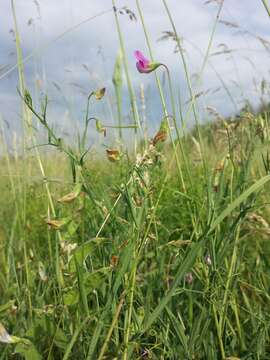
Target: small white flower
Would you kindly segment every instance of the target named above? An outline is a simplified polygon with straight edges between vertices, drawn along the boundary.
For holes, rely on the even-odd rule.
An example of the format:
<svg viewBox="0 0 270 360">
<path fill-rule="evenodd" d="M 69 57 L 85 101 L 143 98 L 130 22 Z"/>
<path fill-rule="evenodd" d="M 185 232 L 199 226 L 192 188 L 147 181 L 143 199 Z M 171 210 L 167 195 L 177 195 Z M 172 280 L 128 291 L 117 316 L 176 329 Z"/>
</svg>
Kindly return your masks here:
<svg viewBox="0 0 270 360">
<path fill-rule="evenodd" d="M 8 334 L 8 333 L 2 324 L 0 322 L 0 342 L 5 343 L 12 343 L 14 342 L 11 335 Z"/>
<path fill-rule="evenodd" d="M 209 266 L 213 265 L 212 264 L 212 261 L 210 256 L 211 255 L 207 254 L 204 259 L 206 264 Z"/>
</svg>

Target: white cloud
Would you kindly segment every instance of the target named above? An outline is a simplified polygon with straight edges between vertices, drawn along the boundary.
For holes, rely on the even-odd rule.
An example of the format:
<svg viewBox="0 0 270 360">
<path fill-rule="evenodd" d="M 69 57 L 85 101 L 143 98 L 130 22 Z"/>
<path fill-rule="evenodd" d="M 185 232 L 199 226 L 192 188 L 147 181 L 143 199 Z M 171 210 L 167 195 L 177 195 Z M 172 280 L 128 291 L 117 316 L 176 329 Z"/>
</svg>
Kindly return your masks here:
<svg viewBox="0 0 270 360">
<path fill-rule="evenodd" d="M 35 78 L 40 78 L 51 98 L 56 99 L 59 95 L 52 83 L 57 83 L 63 90 L 74 111 L 76 119 L 81 113 L 84 100 L 78 87 L 69 84 L 74 83 L 83 87 L 86 92 L 95 87 L 104 85 L 109 88 L 109 95 L 113 97 L 113 91 L 110 87 L 115 57 L 119 47 L 113 12 L 108 13 L 87 22 L 55 41 L 58 36 L 82 21 L 103 11 L 111 8 L 111 0 L 81 0 L 77 1 L 73 0 L 39 0 L 41 19 L 38 18 L 37 5 L 31 0 L 14 0 L 21 37 L 24 56 L 34 51 L 40 53 L 26 67 L 27 80 L 33 87 Z M 252 81 L 254 77 L 258 79 L 268 75 L 268 54 L 254 37 L 239 34 L 235 35 L 236 29 L 218 24 L 210 53 L 220 50 L 219 44 L 224 43 L 231 49 L 241 49 L 230 54 L 210 57 L 202 81 L 203 87 L 198 87 L 197 91 L 223 86 L 211 67 L 210 62 L 231 92 L 237 103 L 241 98 L 241 93 L 250 98 L 254 98 Z M 171 10 L 179 35 L 185 37 L 184 45 L 191 74 L 200 70 L 204 58 L 188 41 L 192 42 L 205 55 L 217 12 L 217 6 L 213 4 L 204 5 L 205 0 L 167 0 L 168 5 Z M 178 55 L 173 53 L 174 45 L 172 41 L 156 42 L 164 30 L 172 30 L 161 0 L 140 0 L 141 5 L 155 56 L 158 61 L 165 62 L 170 67 L 176 88 L 180 87 L 184 102 L 189 98 L 182 64 Z M 267 35 L 269 20 L 261 3 L 248 0 L 237 1 L 233 0 L 226 0 L 221 18 L 238 24 L 244 29 L 263 37 Z M 131 22 L 126 15 L 120 15 L 120 20 L 130 67 L 131 77 L 137 89 L 140 82 L 154 86 L 154 75 L 145 76 L 137 73 L 134 64 L 133 51 L 138 48 L 148 53 L 143 31 L 140 22 Z M 0 64 L 10 64 L 15 62 L 15 57 L 10 57 L 10 52 L 15 51 L 15 45 L 9 30 L 14 27 L 9 0 L 2 0 L 2 11 L 5 15 L 0 24 L 1 57 Z M 223 89 L 212 95 L 207 95 L 204 102 L 218 107 L 221 112 L 227 114 L 234 109 Z M 0 79 L 1 93 L 5 92 L 8 99 L 17 95 L 17 79 L 15 70 L 10 78 Z M 158 95 L 148 99 L 148 110 L 151 118 L 158 118 L 157 110 Z M 0 94 L 0 103 L 8 105 L 2 111 L 6 117 L 15 117 L 16 109 Z M 111 119 L 111 109 L 108 103 L 105 108 L 98 109 L 99 113 L 105 112 L 105 117 Z M 138 15 L 135 0 L 130 0 L 127 5 Z M 125 5 L 127 1 L 117 1 L 118 8 Z M 81 65 L 86 64 L 90 70 L 90 75 Z M 156 89 L 151 88 L 151 94 L 158 94 Z M 234 85 L 233 81 L 239 82 L 240 88 Z M 32 25 L 28 25 L 29 19 L 33 19 Z M 64 111 L 65 107 L 62 102 L 61 111 Z M 254 62 L 255 68 L 251 65 L 250 61 Z M 126 98 L 124 104 L 129 104 Z"/>
</svg>

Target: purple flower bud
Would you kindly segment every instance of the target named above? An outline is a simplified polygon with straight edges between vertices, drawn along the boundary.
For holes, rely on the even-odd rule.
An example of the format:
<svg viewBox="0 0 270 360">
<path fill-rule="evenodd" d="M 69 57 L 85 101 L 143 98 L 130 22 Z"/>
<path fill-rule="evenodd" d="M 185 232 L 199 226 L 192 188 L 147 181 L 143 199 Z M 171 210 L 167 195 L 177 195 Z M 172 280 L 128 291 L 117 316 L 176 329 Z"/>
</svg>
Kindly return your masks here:
<svg viewBox="0 0 270 360">
<path fill-rule="evenodd" d="M 138 50 L 137 49 L 134 53 L 134 55 L 137 60 L 136 64 L 137 70 L 141 73 L 149 73 L 157 69 L 161 64 L 152 62 L 148 59 Z"/>
<path fill-rule="evenodd" d="M 142 349 L 141 352 L 141 358 L 143 359 L 147 359 L 149 355 L 149 353 L 148 349 Z"/>
</svg>

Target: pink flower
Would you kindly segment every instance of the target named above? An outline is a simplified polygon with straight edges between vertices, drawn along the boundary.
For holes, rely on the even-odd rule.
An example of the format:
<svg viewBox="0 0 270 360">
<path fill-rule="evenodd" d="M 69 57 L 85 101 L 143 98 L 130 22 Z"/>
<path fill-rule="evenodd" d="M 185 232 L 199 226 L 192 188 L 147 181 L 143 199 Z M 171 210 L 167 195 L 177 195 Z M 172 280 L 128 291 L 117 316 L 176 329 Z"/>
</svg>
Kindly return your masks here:
<svg viewBox="0 0 270 360">
<path fill-rule="evenodd" d="M 138 50 L 137 49 L 134 53 L 136 60 L 137 58 L 136 66 L 139 72 L 142 73 L 149 73 L 157 69 L 157 67 L 163 64 L 151 62 L 149 59 L 148 59 Z"/>
</svg>

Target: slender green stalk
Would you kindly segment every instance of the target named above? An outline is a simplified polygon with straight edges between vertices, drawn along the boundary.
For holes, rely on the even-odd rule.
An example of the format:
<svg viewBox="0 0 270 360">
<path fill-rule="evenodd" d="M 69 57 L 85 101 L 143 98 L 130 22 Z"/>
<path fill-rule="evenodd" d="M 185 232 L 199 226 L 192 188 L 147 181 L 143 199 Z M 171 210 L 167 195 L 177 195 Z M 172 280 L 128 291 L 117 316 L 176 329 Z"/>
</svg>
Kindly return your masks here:
<svg viewBox="0 0 270 360">
<path fill-rule="evenodd" d="M 129 69 L 126 54 L 123 37 L 122 34 L 117 12 L 116 1 L 112 0 L 117 30 L 121 51 L 123 58 L 123 62 L 128 88 L 131 104 L 131 108 L 135 124 L 140 128 L 141 127 L 140 122 L 139 115 L 137 107 L 136 99 L 129 73 Z M 136 136 L 137 138 L 137 128 L 135 128 L 135 154 L 136 152 L 137 146 L 136 142 L 137 142 Z"/>
<path fill-rule="evenodd" d="M 268 0 L 262 0 L 262 2 L 269 16 L 270 16 L 270 6 Z"/>
<path fill-rule="evenodd" d="M 123 360 L 127 360 L 128 356 L 128 347 L 130 335 L 131 328 L 132 312 L 133 312 L 134 294 L 136 281 L 137 265 L 137 261 L 135 249 L 134 248 L 133 268 L 131 274 L 131 285 L 129 297 L 129 302 L 128 315 L 127 324 L 124 335 L 124 349 Z"/>
<path fill-rule="evenodd" d="M 186 171 L 189 175 L 189 180 L 191 180 L 191 175 L 190 177 L 189 169 L 186 162 L 186 158 L 182 144 L 182 140 L 179 131 L 177 123 L 176 116 L 175 102 L 173 94 L 173 89 L 170 74 L 168 67 L 164 65 L 167 75 L 169 86 L 170 95 L 173 114 L 173 118 L 174 126 L 176 131 L 178 142 L 184 162 Z M 150 40 L 144 19 L 139 0 L 136 0 L 136 3 L 140 18 L 144 32 L 145 37 L 149 52 L 151 61 L 154 61 L 153 53 Z M 165 117 L 169 115 L 166 104 L 163 90 L 157 72 L 155 72 L 155 76 L 157 85 L 159 92 L 162 106 Z M 177 146 L 176 148 L 173 139 L 172 144 L 174 148 L 174 152 L 176 160 L 178 170 L 182 185 L 182 187 L 186 193 L 186 188 L 185 183 L 183 178 L 183 174 L 178 155 L 177 150 Z"/>
<path fill-rule="evenodd" d="M 188 88 L 191 100 L 190 106 L 192 110 L 196 125 L 202 156 L 204 171 L 204 175 L 207 188 L 208 203 L 210 204 L 211 195 L 209 192 L 209 187 L 207 183 L 209 176 L 209 171 L 207 167 L 207 162 L 206 162 L 204 146 L 200 129 L 199 125 L 199 121 L 198 114 L 195 104 L 196 99 L 193 92 L 191 81 L 186 60 L 180 43 L 180 39 L 178 34 L 170 11 L 167 4 L 166 0 L 162 0 L 173 30 L 177 44 L 178 49 L 184 69 L 186 80 L 187 80 Z M 223 6 L 223 0 L 222 0 L 219 6 L 218 12 L 216 18 L 210 37 L 210 39 L 208 43 L 208 47 L 204 59 L 199 75 L 199 82 L 201 82 L 202 76 L 206 66 L 213 40 L 216 28 Z M 189 117 L 189 110 L 186 116 Z M 186 120 L 183 122 L 186 123 Z"/>
<path fill-rule="evenodd" d="M 30 112 L 23 98 L 22 101 L 22 109 L 24 129 L 24 144 L 23 161 L 26 162 L 26 161 L 25 154 L 27 140 L 26 136 L 28 135 L 31 139 L 35 149 L 36 158 L 42 175 L 44 179 L 46 191 L 52 215 L 55 218 L 56 214 L 51 194 L 48 183 L 46 179 L 45 173 L 40 154 L 38 150 L 36 139 L 33 133 L 31 125 L 32 125 L 32 120 Z M 20 39 L 19 34 L 19 30 L 17 24 L 15 8 L 14 4 L 14 0 L 11 0 L 13 19 L 14 19 L 15 33 L 17 55 L 18 67 L 19 82 L 19 86 L 20 94 L 24 96 L 26 88 L 25 83 L 24 70 Z M 56 264 L 57 274 L 59 274 L 58 279 L 59 285 L 62 286 L 63 284 L 63 279 L 61 274 L 61 270 L 59 266 L 59 262 L 57 259 Z M 23 195 L 24 203 L 24 208 L 23 213 L 25 217 L 26 211 L 25 209 L 26 205 L 26 186 L 24 183 L 24 197 Z M 62 240 L 61 235 L 59 231 L 57 231 L 57 235 L 59 240 L 59 245 Z M 23 167 L 24 171 L 26 171 L 26 164 Z M 23 178 L 24 180 L 26 176 L 24 174 Z M 22 228 L 25 229 L 25 224 Z M 24 218 L 24 225 L 26 220 Z"/>
<path fill-rule="evenodd" d="M 118 126 L 119 132 L 118 133 L 120 142 L 122 143 L 123 139 L 122 128 L 122 54 L 120 50 L 117 56 L 112 80 L 113 82 L 116 96 L 117 112 L 118 122 Z"/>
<path fill-rule="evenodd" d="M 222 338 L 222 334 L 221 330 L 220 323 L 218 320 L 217 312 L 215 304 L 212 305 L 212 306 L 214 317 L 214 319 L 216 327 L 218 339 L 219 345 L 220 346 L 221 358 L 224 359 L 226 358 L 225 353 L 224 346 Z"/>
<path fill-rule="evenodd" d="M 108 345 L 109 341 L 111 337 L 116 324 L 121 311 L 122 307 L 124 303 L 125 297 L 124 299 L 124 294 L 122 294 L 121 299 L 116 309 L 115 315 L 114 316 L 112 322 L 105 340 L 100 352 L 99 356 L 97 360 L 102 360 Z"/>
<path fill-rule="evenodd" d="M 83 329 L 86 324 L 89 320 L 89 319 L 87 316 L 82 322 L 76 329 L 65 351 L 65 353 L 63 357 L 63 360 L 67 360 L 69 357 L 71 353 L 73 347 L 80 333 Z"/>
<path fill-rule="evenodd" d="M 30 286 L 29 277 L 28 261 L 26 239 L 25 229 L 26 225 L 26 182 L 25 182 L 27 170 L 26 169 L 27 165 L 25 154 L 27 139 L 28 131 L 29 133 L 30 120 L 28 116 L 27 108 L 22 100 L 21 104 L 22 106 L 23 135 L 23 169 L 22 202 L 22 206 L 17 211 L 21 212 L 20 217 L 21 215 L 22 220 L 21 225 L 21 240 L 23 244 L 24 264 L 26 280 L 27 288 L 27 295 L 29 311 L 29 317 L 31 323 L 32 321 L 32 307 Z M 18 66 L 18 70 L 19 84 L 20 91 L 23 91 L 25 87 L 24 72 L 20 39 L 17 22 L 15 8 L 13 0 L 11 0 L 12 13 L 15 31 L 15 37 L 17 57 Z"/>
<path fill-rule="evenodd" d="M 238 245 L 240 232 L 240 226 L 238 226 L 235 237 L 235 239 L 233 247 L 233 251 L 232 255 L 226 283 L 223 301 L 222 303 L 220 319 L 219 318 L 220 328 L 222 332 L 224 329 L 226 313 L 226 308 L 228 304 L 228 300 L 230 289 L 234 274 L 237 260 Z"/>
<path fill-rule="evenodd" d="M 150 56 L 151 61 L 154 61 L 154 58 L 151 43 L 146 26 L 140 4 L 139 0 L 136 0 L 136 3 L 142 26 L 143 28 L 146 41 Z M 167 108 L 163 91 L 160 80 L 157 74 L 157 72 L 154 72 L 160 96 L 162 106 L 164 114 L 164 116 L 168 116 L 169 114 Z"/>
</svg>

